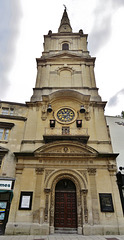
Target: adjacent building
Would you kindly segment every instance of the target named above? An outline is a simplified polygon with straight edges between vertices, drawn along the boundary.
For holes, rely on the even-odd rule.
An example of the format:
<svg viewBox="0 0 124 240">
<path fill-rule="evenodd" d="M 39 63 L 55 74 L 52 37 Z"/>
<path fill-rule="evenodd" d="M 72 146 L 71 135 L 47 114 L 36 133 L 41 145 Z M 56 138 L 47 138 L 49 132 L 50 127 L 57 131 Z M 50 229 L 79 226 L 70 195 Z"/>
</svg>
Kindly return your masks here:
<svg viewBox="0 0 124 240">
<path fill-rule="evenodd" d="M 94 234 L 124 234 L 123 223 L 124 225 L 123 213 L 116 178 L 116 158 L 119 154 L 113 152 L 110 138 L 104 114 L 104 110 L 106 103 L 102 101 L 97 89 L 94 73 L 95 58 L 90 56 L 87 46 L 87 39 L 88 35 L 81 30 L 77 33 L 73 33 L 66 9 L 65 9 L 59 27 L 58 32 L 53 34 L 51 30 L 44 37 L 44 50 L 41 57 L 36 59 L 37 63 L 37 75 L 35 87 L 30 101 L 24 104 L 0 101 L 0 160 L 1 164 L 0 173 L 0 229 L 1 233 L 12 234 L 51 234 L 57 232 L 75 232 L 79 234 L 89 235 Z"/>
<path fill-rule="evenodd" d="M 106 116 L 106 118 L 107 124 L 109 128 L 109 132 L 111 137 L 112 147 L 114 152 L 119 153 L 119 154 L 116 160 L 117 160 L 117 167 L 119 170 L 119 167 L 124 167 L 124 118 L 120 116 Z"/>
</svg>

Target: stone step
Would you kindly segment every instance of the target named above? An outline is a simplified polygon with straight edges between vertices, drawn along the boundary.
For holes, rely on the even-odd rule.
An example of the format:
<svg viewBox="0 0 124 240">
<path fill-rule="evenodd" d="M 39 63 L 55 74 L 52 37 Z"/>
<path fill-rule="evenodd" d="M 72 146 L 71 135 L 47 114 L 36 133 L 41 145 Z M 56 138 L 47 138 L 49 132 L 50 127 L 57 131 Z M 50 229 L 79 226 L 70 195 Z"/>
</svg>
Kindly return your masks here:
<svg viewBox="0 0 124 240">
<path fill-rule="evenodd" d="M 73 228 L 55 228 L 55 233 L 66 234 L 76 234 L 77 233 L 77 229 Z"/>
</svg>

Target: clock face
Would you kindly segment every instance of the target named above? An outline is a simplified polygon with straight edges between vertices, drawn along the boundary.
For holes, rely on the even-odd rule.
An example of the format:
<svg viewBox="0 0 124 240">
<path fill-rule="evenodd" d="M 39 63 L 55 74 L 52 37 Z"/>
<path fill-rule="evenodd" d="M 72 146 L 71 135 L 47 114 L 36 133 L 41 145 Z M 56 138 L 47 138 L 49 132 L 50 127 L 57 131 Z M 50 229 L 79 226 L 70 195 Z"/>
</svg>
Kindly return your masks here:
<svg viewBox="0 0 124 240">
<path fill-rule="evenodd" d="M 74 119 L 75 115 L 74 111 L 71 109 L 67 108 L 64 108 L 60 109 L 57 113 L 57 117 L 59 120 L 60 121 L 64 123 L 66 123 L 67 121 L 67 123 L 72 121 Z"/>
</svg>

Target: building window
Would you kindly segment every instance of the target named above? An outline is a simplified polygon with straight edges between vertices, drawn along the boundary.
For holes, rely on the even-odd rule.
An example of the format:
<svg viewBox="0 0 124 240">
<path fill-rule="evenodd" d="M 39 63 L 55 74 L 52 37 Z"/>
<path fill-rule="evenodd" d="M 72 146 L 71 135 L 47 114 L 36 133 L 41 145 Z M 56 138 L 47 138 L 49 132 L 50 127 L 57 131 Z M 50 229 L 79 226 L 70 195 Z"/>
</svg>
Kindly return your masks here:
<svg viewBox="0 0 124 240">
<path fill-rule="evenodd" d="M 10 115 L 13 115 L 14 113 L 14 109 L 12 108 L 10 108 Z"/>
<path fill-rule="evenodd" d="M 9 133 L 9 129 L 0 128 L 0 140 L 7 140 L 8 138 Z"/>
<path fill-rule="evenodd" d="M 8 115 L 9 113 L 9 108 L 2 108 L 2 114 L 4 115 Z"/>
<path fill-rule="evenodd" d="M 69 50 L 69 44 L 68 43 L 64 43 L 63 45 L 62 43 L 62 50 Z"/>
<path fill-rule="evenodd" d="M 5 115 L 13 115 L 14 113 L 14 109 L 12 108 L 4 108 L 3 106 L 2 110 L 2 114 Z"/>
</svg>

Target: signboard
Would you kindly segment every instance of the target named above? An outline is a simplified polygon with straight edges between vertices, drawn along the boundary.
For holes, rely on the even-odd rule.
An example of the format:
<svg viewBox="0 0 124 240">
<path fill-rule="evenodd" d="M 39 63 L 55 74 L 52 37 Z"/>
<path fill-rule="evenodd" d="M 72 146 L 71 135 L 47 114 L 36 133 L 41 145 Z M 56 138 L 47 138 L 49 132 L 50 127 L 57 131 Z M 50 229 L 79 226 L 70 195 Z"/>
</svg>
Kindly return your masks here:
<svg viewBox="0 0 124 240">
<path fill-rule="evenodd" d="M 2 180 L 0 180 L 0 190 L 11 190 L 12 186 L 12 181 Z"/>
<path fill-rule="evenodd" d="M 33 192 L 27 192 L 29 191 L 25 192 L 27 191 L 22 191 L 20 195 L 19 210 L 31 210 L 32 202 Z"/>
<path fill-rule="evenodd" d="M 30 204 L 30 200 L 31 196 L 22 196 L 21 204 L 21 208 L 29 208 Z"/>
<path fill-rule="evenodd" d="M 100 193 L 99 196 L 100 198 L 100 202 L 101 212 L 114 212 L 114 210 L 112 198 L 112 194 L 110 193 Z"/>
</svg>

